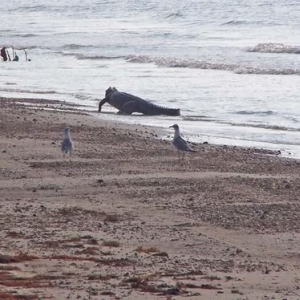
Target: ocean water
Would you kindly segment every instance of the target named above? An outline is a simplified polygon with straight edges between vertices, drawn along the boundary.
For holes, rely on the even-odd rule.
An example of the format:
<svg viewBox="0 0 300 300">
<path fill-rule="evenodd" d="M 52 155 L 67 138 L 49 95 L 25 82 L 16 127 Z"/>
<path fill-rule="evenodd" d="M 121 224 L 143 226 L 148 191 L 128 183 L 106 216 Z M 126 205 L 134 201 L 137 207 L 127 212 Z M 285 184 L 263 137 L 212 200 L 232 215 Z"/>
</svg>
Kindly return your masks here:
<svg viewBox="0 0 300 300">
<path fill-rule="evenodd" d="M 157 104 L 181 109 L 181 117 L 167 117 L 123 116 L 115 115 L 116 110 L 105 104 L 99 118 L 164 127 L 167 135 L 172 133 L 167 127 L 177 122 L 188 140 L 221 144 L 262 147 L 281 150 L 283 155 L 300 158 L 300 41 L 300 2 L 293 0 L 272 1 L 268 0 L 181 0 L 124 0 L 120 1 L 74 0 L 47 1 L 43 0 L 10 0 L 0 8 L 0 46 L 14 47 L 20 58 L 19 62 L 0 62 L 0 96 L 65 100 L 84 105 L 91 111 L 95 111 L 107 88 L 112 85 L 123 91 L 151 100 Z M 23 49 L 27 50 L 30 61 L 26 61 Z"/>
</svg>

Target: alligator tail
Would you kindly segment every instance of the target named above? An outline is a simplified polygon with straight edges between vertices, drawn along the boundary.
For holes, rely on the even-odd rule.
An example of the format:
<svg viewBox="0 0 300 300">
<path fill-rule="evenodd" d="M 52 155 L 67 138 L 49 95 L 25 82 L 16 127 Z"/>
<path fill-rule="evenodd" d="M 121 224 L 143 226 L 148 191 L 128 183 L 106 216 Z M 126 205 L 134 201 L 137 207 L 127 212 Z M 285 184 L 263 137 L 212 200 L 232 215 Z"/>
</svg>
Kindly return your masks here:
<svg viewBox="0 0 300 300">
<path fill-rule="evenodd" d="M 165 110 L 164 114 L 168 116 L 180 116 L 180 109 L 164 108 Z"/>
<path fill-rule="evenodd" d="M 155 115 L 159 115 L 176 116 L 180 116 L 180 109 L 176 109 L 172 108 L 163 107 L 155 105 L 153 105 L 153 114 Z"/>
</svg>

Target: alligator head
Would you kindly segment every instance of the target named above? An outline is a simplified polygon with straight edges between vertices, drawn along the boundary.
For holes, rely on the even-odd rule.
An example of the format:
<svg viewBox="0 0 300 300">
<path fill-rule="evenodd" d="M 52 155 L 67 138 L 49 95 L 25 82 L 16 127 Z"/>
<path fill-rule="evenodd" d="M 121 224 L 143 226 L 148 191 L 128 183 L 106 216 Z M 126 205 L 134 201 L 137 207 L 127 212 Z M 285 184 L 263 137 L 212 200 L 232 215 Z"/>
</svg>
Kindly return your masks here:
<svg viewBox="0 0 300 300">
<path fill-rule="evenodd" d="M 119 91 L 114 87 L 109 87 L 105 92 L 105 98 L 100 101 L 98 109 L 98 112 L 101 112 L 102 106 L 104 104 L 109 101 L 109 99 L 112 93 Z"/>
<path fill-rule="evenodd" d="M 109 98 L 111 94 L 118 91 L 115 87 L 110 87 L 106 90 L 105 94 L 105 98 Z"/>
</svg>

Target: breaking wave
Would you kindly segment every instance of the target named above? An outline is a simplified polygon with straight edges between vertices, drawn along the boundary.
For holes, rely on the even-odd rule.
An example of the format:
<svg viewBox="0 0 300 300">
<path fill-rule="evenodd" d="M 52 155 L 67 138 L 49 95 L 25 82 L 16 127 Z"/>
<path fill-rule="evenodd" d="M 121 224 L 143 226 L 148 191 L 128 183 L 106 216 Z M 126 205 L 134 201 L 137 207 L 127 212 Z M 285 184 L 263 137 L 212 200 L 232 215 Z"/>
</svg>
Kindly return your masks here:
<svg viewBox="0 0 300 300">
<path fill-rule="evenodd" d="M 212 119 L 208 116 L 201 115 L 199 116 L 192 116 L 187 115 L 182 117 L 182 119 L 185 121 L 197 122 L 197 121 L 214 122 L 218 121 L 216 119 Z"/>
<path fill-rule="evenodd" d="M 243 123 L 239 123 L 227 121 L 224 121 L 212 118 L 205 116 L 184 116 L 183 119 L 184 121 L 205 122 L 211 122 L 220 124 L 224 124 L 238 127 L 242 127 L 257 128 L 273 130 L 284 131 L 296 132 L 300 132 L 300 128 L 294 127 L 289 127 L 276 125 L 268 124 L 263 124 Z"/>
<path fill-rule="evenodd" d="M 49 4 L 47 5 L 35 5 L 23 6 L 15 7 L 11 9 L 8 9 L 8 11 L 19 12 L 41 12 L 52 13 L 52 12 L 56 13 L 68 11 L 72 10 L 77 11 L 89 10 L 91 6 L 77 5 L 72 4 L 68 5 L 57 5 Z"/>
<path fill-rule="evenodd" d="M 233 71 L 237 74 L 247 74 L 266 75 L 300 75 L 300 69 L 282 68 L 284 69 L 278 68 L 279 69 L 272 68 L 268 68 L 250 67 L 240 67 L 234 70 Z"/>
<path fill-rule="evenodd" d="M 94 97 L 82 94 L 73 94 L 73 95 L 76 99 L 86 101 L 86 100 L 93 101 L 98 101 L 100 100 Z"/>
<path fill-rule="evenodd" d="M 262 115 L 260 116 L 266 115 L 270 115 L 274 114 L 274 112 L 270 110 L 264 111 L 254 111 L 243 110 L 235 112 L 238 114 L 247 115 Z"/>
<path fill-rule="evenodd" d="M 1 88 L 0 87 L 0 91 L 7 92 L 25 93 L 38 94 L 57 94 L 57 92 L 51 90 L 47 91 L 35 91 L 29 90 L 17 89 Z"/>
<path fill-rule="evenodd" d="M 171 58 L 159 57 L 143 55 L 131 55 L 126 57 L 126 62 L 137 63 L 153 63 L 160 67 L 179 68 L 184 68 L 210 70 L 216 70 L 231 71 L 237 74 L 245 74 L 268 75 L 300 75 L 300 69 L 284 68 L 265 68 L 253 66 L 245 66 L 237 64 L 231 63 L 210 62 L 206 61 L 190 59 Z"/>
<path fill-rule="evenodd" d="M 46 49 L 48 48 L 43 48 L 33 45 L 28 45 L 24 46 L 15 46 L 13 49 L 19 51 L 29 50 L 34 49 Z M 11 49 L 10 47 L 7 47 L 7 50 Z"/>
<path fill-rule="evenodd" d="M 33 34 L 12 34 L 9 36 L 16 37 L 27 38 L 32 37 L 36 37 L 39 35 Z"/>
<path fill-rule="evenodd" d="M 236 21 L 233 20 L 226 22 L 220 25 L 243 25 L 248 23 L 245 21 Z"/>
<path fill-rule="evenodd" d="M 71 50 L 77 49 L 86 48 L 94 47 L 94 45 L 87 45 L 71 44 L 66 44 L 61 47 L 62 49 Z"/>
<path fill-rule="evenodd" d="M 300 128 L 290 127 L 275 125 L 260 124 L 242 123 L 227 123 L 233 126 L 248 127 L 258 128 L 274 130 L 285 131 L 300 132 Z"/>
<path fill-rule="evenodd" d="M 110 60 L 124 58 L 126 57 L 122 56 L 88 56 L 80 55 L 76 55 L 77 59 L 80 60 L 103 60 L 112 59 Z"/>
<path fill-rule="evenodd" d="M 94 55 L 89 56 L 81 54 L 72 53 L 60 52 L 56 52 L 64 56 L 72 56 L 79 60 L 110 60 L 123 58 L 123 59 L 127 58 L 124 56 L 108 56 L 98 55 L 92 56 Z"/>
<path fill-rule="evenodd" d="M 179 18 L 183 16 L 183 14 L 182 13 L 178 11 L 179 12 L 173 13 L 172 13 L 166 16 L 166 18 L 173 19 Z"/>
<path fill-rule="evenodd" d="M 14 8 L 13 11 L 26 12 L 32 12 L 43 11 L 47 11 L 48 7 L 49 6 L 41 5 L 33 5 L 29 6 L 21 6 L 17 8 Z"/>
<path fill-rule="evenodd" d="M 279 53 L 296 54 L 300 54 L 300 46 L 296 46 L 286 45 L 279 43 L 260 43 L 254 47 L 246 50 L 249 52 L 253 52 L 268 53 Z"/>
</svg>

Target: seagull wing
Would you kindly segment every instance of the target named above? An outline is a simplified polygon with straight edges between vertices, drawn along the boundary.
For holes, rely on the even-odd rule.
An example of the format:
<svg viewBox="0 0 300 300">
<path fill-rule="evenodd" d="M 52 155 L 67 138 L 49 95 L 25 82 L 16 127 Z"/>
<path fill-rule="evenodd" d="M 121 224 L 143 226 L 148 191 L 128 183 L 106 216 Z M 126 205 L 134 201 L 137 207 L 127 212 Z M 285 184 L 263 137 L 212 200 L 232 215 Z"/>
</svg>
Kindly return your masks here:
<svg viewBox="0 0 300 300">
<path fill-rule="evenodd" d="M 184 151 L 193 152 L 193 151 L 189 146 L 187 142 L 182 138 L 180 137 L 176 137 L 178 138 L 174 139 L 173 144 L 178 150 Z"/>
</svg>

